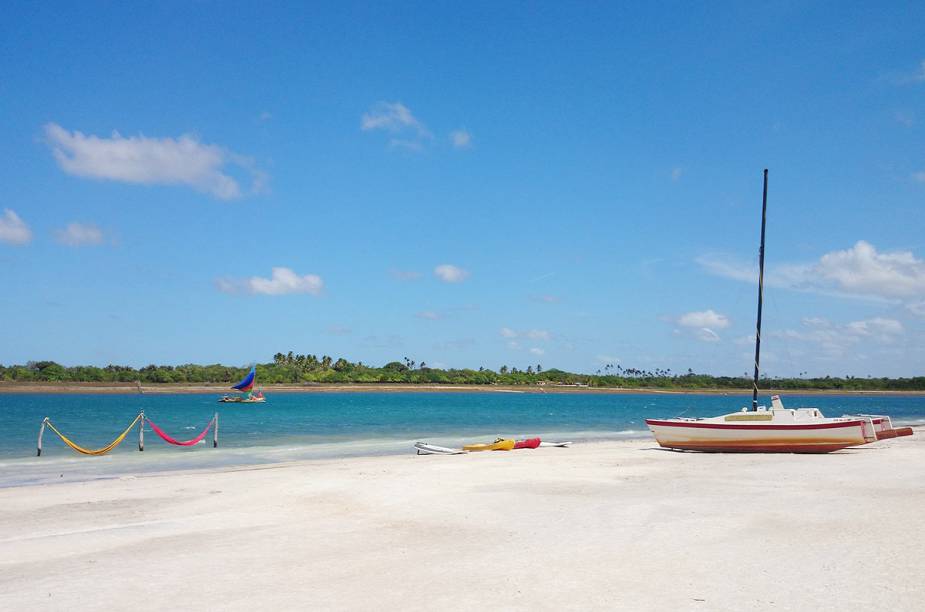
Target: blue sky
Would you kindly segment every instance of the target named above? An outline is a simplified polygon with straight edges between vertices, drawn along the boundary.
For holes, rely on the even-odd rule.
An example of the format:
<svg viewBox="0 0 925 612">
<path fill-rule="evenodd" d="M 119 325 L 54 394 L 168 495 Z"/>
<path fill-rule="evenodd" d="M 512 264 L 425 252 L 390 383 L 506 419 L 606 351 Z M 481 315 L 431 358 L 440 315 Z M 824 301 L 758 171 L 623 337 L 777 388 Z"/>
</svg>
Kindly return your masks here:
<svg viewBox="0 0 925 612">
<path fill-rule="evenodd" d="M 69 364 L 221 362 L 231 364 L 270 360 L 276 351 L 323 354 L 378 364 L 405 356 L 446 367 L 535 366 L 593 372 L 604 364 L 740 375 L 751 368 L 762 169 L 771 169 L 763 369 L 770 374 L 922 375 L 925 350 L 925 5 L 914 3 L 777 2 L 712 4 L 652 3 L 644 7 L 557 3 L 276 4 L 219 2 L 111 3 L 9 4 L 0 31 L 0 263 L 2 272 L 0 364 L 50 358 Z"/>
</svg>

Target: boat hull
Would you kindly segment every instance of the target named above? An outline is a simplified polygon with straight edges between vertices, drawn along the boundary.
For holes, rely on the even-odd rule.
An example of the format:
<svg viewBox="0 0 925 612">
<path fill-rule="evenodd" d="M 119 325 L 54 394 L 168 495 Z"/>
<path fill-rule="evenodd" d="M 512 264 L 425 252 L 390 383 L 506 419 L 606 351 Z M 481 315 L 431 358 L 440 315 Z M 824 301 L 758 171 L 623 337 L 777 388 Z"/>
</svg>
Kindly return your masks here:
<svg viewBox="0 0 925 612">
<path fill-rule="evenodd" d="M 867 443 L 864 420 L 817 424 L 767 424 L 751 423 L 745 424 L 647 419 L 646 422 L 660 446 L 666 448 L 707 452 L 763 453 L 827 453 Z"/>
</svg>

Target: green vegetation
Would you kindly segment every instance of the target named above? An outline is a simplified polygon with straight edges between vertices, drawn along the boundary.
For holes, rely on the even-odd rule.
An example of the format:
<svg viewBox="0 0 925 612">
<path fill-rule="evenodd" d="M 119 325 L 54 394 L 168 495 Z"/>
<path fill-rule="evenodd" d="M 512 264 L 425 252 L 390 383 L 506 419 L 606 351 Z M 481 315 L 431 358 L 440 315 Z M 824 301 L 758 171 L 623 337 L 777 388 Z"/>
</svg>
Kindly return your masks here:
<svg viewBox="0 0 925 612">
<path fill-rule="evenodd" d="M 595 387 L 656 389 L 751 389 L 750 376 L 730 377 L 698 374 L 689 369 L 686 373 L 673 373 L 670 369 L 649 371 L 608 365 L 593 374 L 582 374 L 530 365 L 524 370 L 504 365 L 497 372 L 481 367 L 477 369 L 440 369 L 406 358 L 377 367 L 340 358 L 335 360 L 327 356 L 276 353 L 273 363 L 257 364 L 258 384 L 352 383 L 356 384 L 399 383 L 409 384 L 546 385 L 573 385 Z M 242 378 L 248 368 L 213 365 L 146 366 L 137 370 L 133 367 L 110 365 L 105 367 L 85 366 L 66 367 L 52 361 L 36 361 L 22 365 L 0 366 L 0 381 L 23 382 L 178 383 L 233 383 Z M 925 391 L 925 376 L 907 378 L 835 377 L 827 376 L 823 378 L 763 378 L 762 389 L 873 391 Z"/>
</svg>

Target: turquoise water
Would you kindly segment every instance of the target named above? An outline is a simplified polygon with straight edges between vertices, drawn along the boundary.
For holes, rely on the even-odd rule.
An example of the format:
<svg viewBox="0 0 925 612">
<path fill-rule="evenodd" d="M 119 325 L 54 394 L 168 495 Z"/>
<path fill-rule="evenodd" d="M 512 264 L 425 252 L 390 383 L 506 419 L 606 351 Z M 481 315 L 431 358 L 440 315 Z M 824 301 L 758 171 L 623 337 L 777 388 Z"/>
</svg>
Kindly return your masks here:
<svg viewBox="0 0 925 612">
<path fill-rule="evenodd" d="M 679 394 L 510 393 L 494 392 L 408 393 L 375 393 L 273 393 L 265 404 L 238 405 L 217 403 L 215 394 L 173 395 L 0 395 L 0 486 L 67 480 L 124 476 L 145 471 L 206 468 L 222 465 L 271 463 L 306 458 L 411 452 L 411 444 L 418 439 L 452 447 L 464 442 L 539 435 L 547 440 L 582 440 L 648 437 L 644 417 L 711 416 L 738 409 L 750 402 L 750 396 Z M 220 448 L 212 449 L 211 433 L 202 444 L 187 448 L 166 445 L 148 428 L 145 433 L 145 453 L 137 452 L 137 427 L 112 454 L 102 457 L 84 457 L 67 448 L 51 431 L 45 430 L 43 457 L 34 457 L 38 428 L 45 415 L 77 444 L 95 449 L 108 443 L 142 411 L 170 435 L 181 440 L 192 438 L 219 412 Z M 867 396 L 790 396 L 783 397 L 787 407 L 815 406 L 829 416 L 860 412 L 890 414 L 897 424 L 925 424 L 925 397 Z"/>
</svg>

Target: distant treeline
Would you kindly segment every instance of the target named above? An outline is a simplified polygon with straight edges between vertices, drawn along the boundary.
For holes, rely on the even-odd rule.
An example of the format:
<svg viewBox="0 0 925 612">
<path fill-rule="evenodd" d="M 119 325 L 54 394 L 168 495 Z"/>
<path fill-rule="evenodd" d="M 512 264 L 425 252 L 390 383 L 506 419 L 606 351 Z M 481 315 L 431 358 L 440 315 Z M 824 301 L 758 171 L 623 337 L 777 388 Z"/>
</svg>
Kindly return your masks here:
<svg viewBox="0 0 925 612">
<path fill-rule="evenodd" d="M 753 383 L 748 376 L 732 377 L 698 374 L 689 369 L 686 373 L 675 373 L 668 369 L 644 370 L 607 365 L 593 374 L 572 373 L 557 369 L 544 369 L 539 364 L 522 369 L 504 366 L 495 371 L 482 367 L 475 369 L 447 369 L 433 368 L 405 357 L 379 367 L 325 356 L 289 354 L 276 353 L 273 363 L 257 364 L 257 384 L 348 383 L 371 384 L 376 383 L 510 385 L 574 385 L 594 387 L 680 389 L 749 389 Z M 35 361 L 22 365 L 0 366 L 0 381 L 28 382 L 171 383 L 234 383 L 244 376 L 248 367 L 186 364 L 177 366 L 150 365 L 137 369 L 128 366 L 110 365 L 105 367 L 85 366 L 65 367 L 53 361 Z M 819 390 L 861 390 L 925 391 L 925 376 L 907 378 L 837 377 L 826 376 L 813 378 L 763 378 L 761 388 Z"/>
</svg>

